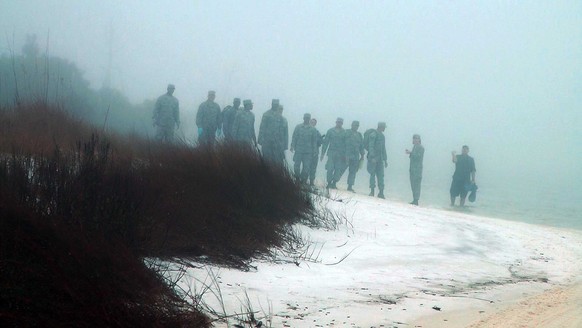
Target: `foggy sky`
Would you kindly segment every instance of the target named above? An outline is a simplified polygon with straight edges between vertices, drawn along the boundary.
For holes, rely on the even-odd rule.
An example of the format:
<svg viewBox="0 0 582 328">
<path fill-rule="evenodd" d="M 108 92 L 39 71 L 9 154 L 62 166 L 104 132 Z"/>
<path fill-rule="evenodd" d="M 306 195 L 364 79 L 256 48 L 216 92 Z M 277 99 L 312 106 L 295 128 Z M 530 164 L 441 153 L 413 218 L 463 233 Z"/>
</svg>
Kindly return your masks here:
<svg viewBox="0 0 582 328">
<path fill-rule="evenodd" d="M 304 111 L 319 119 L 318 129 L 322 132 L 333 126 L 336 116 L 344 117 L 346 129 L 354 118 L 361 121 L 361 132 L 381 121 L 387 121 L 388 156 L 389 166 L 404 171 L 408 162 L 403 149 L 411 147 L 411 134 L 421 133 L 426 150 L 425 170 L 450 173 L 450 152 L 468 144 L 477 163 L 477 177 L 496 175 L 504 178 L 520 175 L 548 180 L 561 179 L 582 183 L 582 132 L 582 1 L 576 1 L 242 1 L 94 1 L 54 0 L 32 1 L 0 0 L 0 54 L 7 54 L 11 46 L 19 52 L 27 34 L 35 33 L 44 52 L 48 35 L 50 54 L 65 57 L 75 62 L 95 89 L 101 87 L 107 72 L 110 44 L 112 51 L 112 84 L 136 103 L 162 95 L 168 83 L 175 83 L 185 129 L 196 130 L 193 123 L 197 105 L 205 99 L 207 90 L 217 90 L 217 103 L 223 107 L 237 97 L 253 99 L 258 124 L 272 97 L 281 99 L 291 129 L 300 122 Z"/>
</svg>

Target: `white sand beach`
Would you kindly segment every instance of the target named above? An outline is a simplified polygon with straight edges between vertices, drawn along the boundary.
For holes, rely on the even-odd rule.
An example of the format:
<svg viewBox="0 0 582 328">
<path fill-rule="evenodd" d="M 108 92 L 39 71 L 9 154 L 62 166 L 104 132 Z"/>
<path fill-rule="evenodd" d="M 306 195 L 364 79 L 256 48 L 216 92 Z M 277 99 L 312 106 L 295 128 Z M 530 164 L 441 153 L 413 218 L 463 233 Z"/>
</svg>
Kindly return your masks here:
<svg viewBox="0 0 582 328">
<path fill-rule="evenodd" d="M 203 301 L 220 313 L 229 315 L 244 312 L 248 303 L 259 321 L 274 327 L 580 327 L 582 291 L 579 279 L 582 272 L 582 232 L 474 216 L 457 211 L 431 209 L 340 191 L 334 191 L 320 205 L 344 216 L 348 221 L 335 231 L 315 230 L 302 226 L 296 228 L 311 244 L 302 258 L 280 258 L 287 263 L 278 264 L 258 262 L 252 264 L 257 268 L 248 272 L 214 267 L 191 269 L 182 281 L 186 288 L 201 291 L 205 285 L 212 285 L 210 275 L 216 275 L 214 290 L 220 289 L 219 293 L 205 292 Z M 216 323 L 218 327 L 227 323 Z"/>
</svg>

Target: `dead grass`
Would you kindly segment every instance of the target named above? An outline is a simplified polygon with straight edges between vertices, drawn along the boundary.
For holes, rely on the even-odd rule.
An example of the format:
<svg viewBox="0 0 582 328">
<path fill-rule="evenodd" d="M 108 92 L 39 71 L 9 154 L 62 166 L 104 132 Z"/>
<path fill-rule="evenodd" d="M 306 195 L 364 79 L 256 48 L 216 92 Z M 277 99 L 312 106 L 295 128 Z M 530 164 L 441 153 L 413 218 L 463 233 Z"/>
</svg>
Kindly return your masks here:
<svg viewBox="0 0 582 328">
<path fill-rule="evenodd" d="M 0 210 L 1 238 L 0 268 L 2 273 L 0 319 L 25 325 L 41 322 L 82 326 L 81 318 L 101 319 L 102 326 L 139 326 L 150 321 L 150 326 L 174 326 L 185 320 L 205 324 L 157 274 L 145 268 L 141 259 L 145 257 L 194 259 L 203 256 L 209 262 L 244 268 L 252 258 L 290 244 L 296 239 L 290 227 L 293 223 L 308 222 L 313 225 L 313 206 L 310 197 L 284 168 L 268 166 L 254 148 L 231 144 L 220 144 L 213 149 L 182 144 L 160 144 L 134 136 L 106 134 L 69 116 L 66 112 L 35 104 L 0 112 Z M 135 315 L 135 325 L 128 320 L 122 318 Z"/>
</svg>

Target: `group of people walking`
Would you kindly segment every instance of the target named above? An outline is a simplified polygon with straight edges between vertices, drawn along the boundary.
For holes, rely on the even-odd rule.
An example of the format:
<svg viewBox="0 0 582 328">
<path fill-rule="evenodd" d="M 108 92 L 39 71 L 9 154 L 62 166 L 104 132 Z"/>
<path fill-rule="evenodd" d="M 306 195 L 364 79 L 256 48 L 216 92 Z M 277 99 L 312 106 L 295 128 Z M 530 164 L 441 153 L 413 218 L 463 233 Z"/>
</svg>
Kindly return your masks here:
<svg viewBox="0 0 582 328">
<path fill-rule="evenodd" d="M 316 129 L 317 121 L 310 113 L 304 113 L 303 122 L 294 127 L 289 150 L 293 153 L 293 173 L 299 181 L 313 186 L 318 163 L 327 155 L 326 170 L 326 189 L 337 189 L 337 184 L 347 169 L 347 190 L 354 192 L 356 174 L 363 164 L 365 155 L 367 159 L 367 170 L 370 175 L 369 183 L 370 191 L 369 195 L 384 198 L 384 170 L 387 166 L 387 158 L 384 132 L 386 128 L 386 122 L 379 122 L 376 128 L 366 130 L 364 134 L 359 132 L 360 121 L 352 121 L 350 129 L 343 129 L 344 118 L 338 117 L 334 126 L 323 135 Z M 278 99 L 272 99 L 271 108 L 262 115 L 258 136 L 255 135 L 255 118 L 252 101 L 248 98 L 241 103 L 240 98 L 234 98 L 233 103 L 222 110 L 215 100 L 215 91 L 209 91 L 207 100 L 200 104 L 196 116 L 196 124 L 198 128 L 198 143 L 213 146 L 217 137 L 224 136 L 225 142 L 235 142 L 246 143 L 260 150 L 265 160 L 276 165 L 285 165 L 285 152 L 289 146 L 288 123 L 283 114 L 283 106 Z M 155 105 L 153 116 L 154 124 L 157 128 L 156 138 L 163 142 L 172 142 L 175 128 L 180 126 L 179 109 L 179 102 L 173 95 L 175 88 L 171 83 L 167 88 L 167 93 L 159 97 Z M 466 183 L 470 180 L 474 185 L 475 175 L 474 160 L 468 156 L 468 147 L 464 145 L 462 155 L 452 154 L 456 168 L 450 192 L 452 206 L 457 196 L 461 196 L 462 207 L 467 193 Z M 420 197 L 424 151 L 420 135 L 416 134 L 412 138 L 413 148 L 405 151 L 410 159 L 410 183 L 414 200 L 409 204 L 417 205 Z"/>
</svg>

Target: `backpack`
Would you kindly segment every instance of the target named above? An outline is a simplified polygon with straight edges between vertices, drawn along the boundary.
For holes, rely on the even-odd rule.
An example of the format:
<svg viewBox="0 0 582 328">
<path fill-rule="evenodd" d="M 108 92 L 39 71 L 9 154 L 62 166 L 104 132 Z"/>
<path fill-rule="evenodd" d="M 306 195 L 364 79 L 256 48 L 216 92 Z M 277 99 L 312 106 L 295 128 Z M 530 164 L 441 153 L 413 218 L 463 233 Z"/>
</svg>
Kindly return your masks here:
<svg viewBox="0 0 582 328">
<path fill-rule="evenodd" d="M 366 130 L 364 134 L 364 138 L 363 145 L 365 150 L 368 151 L 369 151 L 369 142 L 370 136 L 374 131 L 375 133 L 376 129 L 371 128 L 367 130 Z"/>
</svg>

